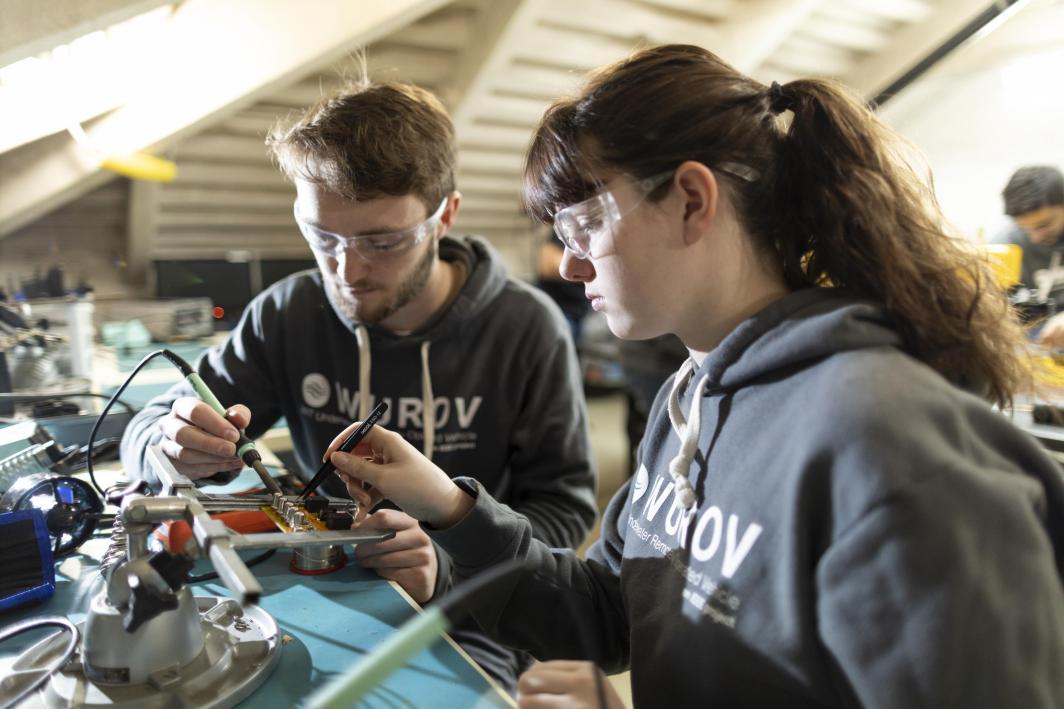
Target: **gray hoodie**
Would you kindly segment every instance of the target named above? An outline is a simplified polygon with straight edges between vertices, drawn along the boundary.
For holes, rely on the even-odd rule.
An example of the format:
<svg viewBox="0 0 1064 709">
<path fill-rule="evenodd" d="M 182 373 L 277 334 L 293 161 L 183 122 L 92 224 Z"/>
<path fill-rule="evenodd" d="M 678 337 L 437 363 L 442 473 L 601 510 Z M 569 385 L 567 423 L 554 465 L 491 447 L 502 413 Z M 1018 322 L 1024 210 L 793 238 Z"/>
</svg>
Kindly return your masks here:
<svg viewBox="0 0 1064 709">
<path fill-rule="evenodd" d="M 433 532 L 463 575 L 510 557 L 526 557 L 532 570 L 476 609 L 475 616 L 488 633 L 541 658 L 591 658 L 609 671 L 630 667 L 635 704 L 647 707 L 1064 707 L 1064 489 L 1060 470 L 1036 442 L 998 413 L 904 352 L 881 307 L 830 289 L 809 289 L 784 297 L 738 327 L 696 369 L 690 361 L 660 392 L 650 416 L 637 474 L 610 503 L 603 524 L 603 535 L 584 562 L 532 540 L 527 522 L 497 504 L 473 481 L 459 481 L 478 496 L 471 515 L 449 530 Z"/>
<path fill-rule="evenodd" d="M 535 536 L 553 546 L 574 547 L 581 543 L 595 519 L 595 475 L 588 445 L 587 418 L 578 365 L 566 322 L 548 296 L 510 277 L 496 252 L 483 239 L 445 237 L 440 243 L 440 258 L 463 263 L 468 278 L 456 299 L 440 317 L 419 331 L 401 337 L 382 329 L 348 321 L 331 307 L 317 269 L 291 276 L 256 296 L 225 343 L 205 353 L 194 366 L 224 406 L 245 403 L 253 413 L 248 435 L 255 439 L 283 416 L 289 427 L 301 474 L 306 479 L 319 467 L 322 454 L 333 438 L 353 420 L 365 418 L 379 396 L 391 405 L 379 424 L 402 434 L 448 473 L 473 475 L 494 495 L 531 521 Z M 146 446 L 162 438 L 155 425 L 178 397 L 195 395 L 183 382 L 150 402 L 130 423 L 122 441 L 122 461 L 129 475 L 155 481 L 144 461 Z M 334 476 L 323 486 L 329 494 L 347 496 L 344 488 Z M 446 554 L 441 555 L 440 591 L 450 577 Z M 491 670 L 494 659 L 467 646 L 471 653 Z"/>
</svg>

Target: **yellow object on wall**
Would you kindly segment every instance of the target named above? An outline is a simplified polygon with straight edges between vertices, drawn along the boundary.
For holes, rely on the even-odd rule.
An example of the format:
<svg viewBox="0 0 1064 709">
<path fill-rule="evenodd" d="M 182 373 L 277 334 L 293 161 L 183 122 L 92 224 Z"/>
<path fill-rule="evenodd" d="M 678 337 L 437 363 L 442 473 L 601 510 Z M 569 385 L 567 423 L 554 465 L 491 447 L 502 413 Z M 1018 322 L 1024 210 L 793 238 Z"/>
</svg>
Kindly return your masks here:
<svg viewBox="0 0 1064 709">
<path fill-rule="evenodd" d="M 108 170 L 133 179 L 160 182 L 169 182 L 175 179 L 178 168 L 173 161 L 158 157 L 142 151 L 127 153 L 109 153 L 98 146 L 78 122 L 73 122 L 68 125 L 68 131 L 77 144 L 93 159 L 99 168 Z"/>
<path fill-rule="evenodd" d="M 172 161 L 141 152 L 124 155 L 110 155 L 101 160 L 100 167 L 134 179 L 162 182 L 169 182 L 174 180 L 177 171 L 176 164 Z"/>
<path fill-rule="evenodd" d="M 1007 289 L 1019 283 L 1022 271 L 1022 248 L 1015 244 L 989 244 L 984 247 L 987 254 L 990 267 L 996 278 L 1000 287 Z"/>
</svg>

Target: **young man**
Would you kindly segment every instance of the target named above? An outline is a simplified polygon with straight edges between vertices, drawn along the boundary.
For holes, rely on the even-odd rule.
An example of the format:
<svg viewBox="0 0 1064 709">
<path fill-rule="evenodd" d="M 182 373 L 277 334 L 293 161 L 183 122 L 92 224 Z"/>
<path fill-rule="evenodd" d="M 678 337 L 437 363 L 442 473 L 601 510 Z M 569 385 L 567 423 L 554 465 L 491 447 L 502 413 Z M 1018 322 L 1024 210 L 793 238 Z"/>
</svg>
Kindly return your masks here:
<svg viewBox="0 0 1064 709">
<path fill-rule="evenodd" d="M 991 240 L 996 243 L 1016 244 L 1022 248 L 1021 286 L 1037 290 L 1036 272 L 1052 267 L 1055 257 L 1058 267 L 1064 267 L 1064 176 L 1059 169 L 1049 166 L 1026 166 L 1019 169 L 1012 175 L 1003 191 L 1005 214 L 1012 218 L 1013 225 Z M 1047 346 L 1058 347 L 1064 346 L 1064 318 L 1059 313 L 1046 323 L 1039 333 L 1039 341 Z M 1054 287 L 1050 294 L 1056 302 L 1058 312 L 1064 305 L 1064 288 Z"/>
<path fill-rule="evenodd" d="M 229 412 L 228 422 L 213 412 L 182 383 L 152 402 L 130 423 L 122 443 L 123 462 L 130 474 L 151 479 L 142 459 L 147 444 L 159 443 L 178 469 L 193 479 L 223 482 L 242 466 L 233 456 L 237 427 L 255 438 L 284 416 L 303 476 L 310 477 L 331 439 L 351 421 L 364 419 L 377 400 L 391 404 L 380 423 L 396 430 L 451 475 L 471 475 L 532 522 L 540 538 L 553 547 L 578 546 L 595 519 L 595 482 L 578 368 L 564 318 L 548 297 L 509 277 L 496 252 L 483 239 L 446 237 L 462 201 L 454 186 L 455 141 L 452 123 L 435 97 L 414 85 L 362 83 L 323 99 L 292 124 L 276 126 L 267 141 L 278 164 L 296 186 L 295 218 L 318 263 L 318 269 L 293 275 L 266 290 L 250 304 L 226 342 L 201 356 L 195 367 Z M 360 545 L 356 552 L 361 564 L 402 585 L 418 602 L 427 602 L 450 582 L 450 562 L 413 519 L 397 510 L 383 509 L 370 516 L 364 525 L 396 529 L 396 538 L 377 545 Z M 517 655 L 491 643 L 481 634 L 460 630 L 454 634 L 476 660 L 510 689 L 522 664 Z M 334 477 L 322 486 L 329 495 L 346 495 L 345 487 Z"/>
<path fill-rule="evenodd" d="M 1054 253 L 1059 251 L 1064 257 L 1064 176 L 1058 168 L 1047 166 L 1026 166 L 1019 169 L 1012 175 L 1003 191 L 1004 211 L 1012 220 L 1012 225 L 992 240 L 997 243 L 1010 243 L 1018 245 L 1023 249 L 1021 283 L 1028 288 L 1036 288 L 1034 276 L 1035 272 L 1049 267 Z M 1064 266 L 1064 258 L 1059 265 Z"/>
</svg>

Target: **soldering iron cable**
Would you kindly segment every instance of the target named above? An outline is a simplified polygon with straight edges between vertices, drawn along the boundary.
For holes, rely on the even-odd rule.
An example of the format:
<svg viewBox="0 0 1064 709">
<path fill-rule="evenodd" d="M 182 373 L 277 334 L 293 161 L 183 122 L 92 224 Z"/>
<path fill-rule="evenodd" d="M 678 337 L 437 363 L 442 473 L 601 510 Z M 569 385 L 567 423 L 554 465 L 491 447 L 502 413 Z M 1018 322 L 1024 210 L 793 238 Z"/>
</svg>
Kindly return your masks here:
<svg viewBox="0 0 1064 709">
<path fill-rule="evenodd" d="M 94 478 L 92 455 L 95 438 L 101 423 L 111 407 L 135 376 L 149 361 L 158 356 L 164 357 L 178 369 L 193 388 L 199 398 L 225 419 L 228 412 L 195 370 L 182 358 L 171 350 L 161 349 L 150 353 L 142 359 L 107 403 L 94 425 L 89 437 L 86 464 L 90 480 L 100 494 L 105 494 Z M 236 443 L 236 454 L 245 464 L 254 469 L 267 489 L 272 493 L 280 493 L 281 489 L 263 465 L 261 456 L 254 443 L 242 431 L 238 431 L 241 436 Z"/>
</svg>

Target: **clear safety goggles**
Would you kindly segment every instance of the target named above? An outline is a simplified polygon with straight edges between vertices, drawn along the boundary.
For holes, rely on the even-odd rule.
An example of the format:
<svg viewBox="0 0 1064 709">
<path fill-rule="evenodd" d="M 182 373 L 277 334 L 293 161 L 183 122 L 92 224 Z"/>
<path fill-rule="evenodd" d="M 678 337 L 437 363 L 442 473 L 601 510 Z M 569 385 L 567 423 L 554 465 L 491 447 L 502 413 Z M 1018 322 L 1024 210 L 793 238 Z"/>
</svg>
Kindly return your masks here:
<svg viewBox="0 0 1064 709">
<path fill-rule="evenodd" d="M 336 259 L 348 250 L 352 250 L 366 260 L 380 260 L 402 254 L 434 233 L 447 204 L 448 200 L 445 196 L 437 209 L 429 218 L 413 227 L 402 231 L 346 236 L 326 231 L 304 221 L 300 217 L 297 203 L 293 208 L 295 220 L 303 236 L 313 251 Z"/>
<path fill-rule="evenodd" d="M 672 178 L 675 170 L 661 173 L 633 182 L 633 188 L 638 198 L 622 210 L 613 192 L 603 191 L 588 199 L 564 208 L 555 213 L 553 225 L 555 233 L 564 245 L 578 258 L 585 259 L 590 255 L 592 243 L 600 237 L 612 233 L 622 218 L 640 205 L 652 191 Z M 717 170 L 747 181 L 757 180 L 757 172 L 743 165 L 729 163 Z"/>
</svg>

